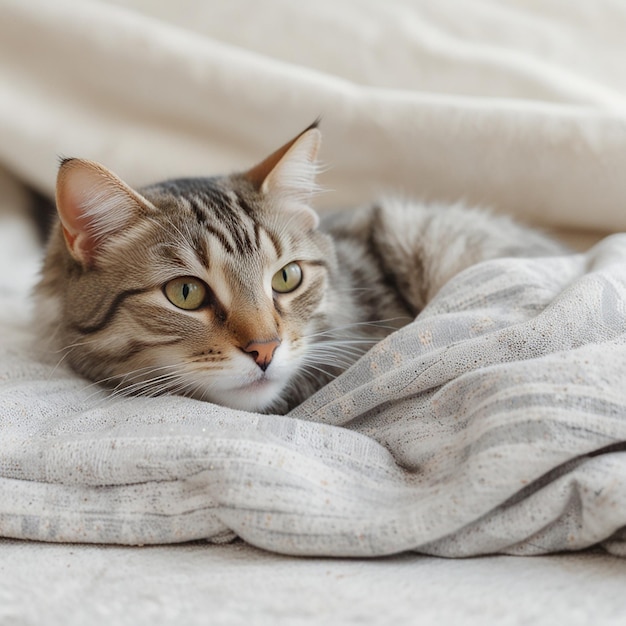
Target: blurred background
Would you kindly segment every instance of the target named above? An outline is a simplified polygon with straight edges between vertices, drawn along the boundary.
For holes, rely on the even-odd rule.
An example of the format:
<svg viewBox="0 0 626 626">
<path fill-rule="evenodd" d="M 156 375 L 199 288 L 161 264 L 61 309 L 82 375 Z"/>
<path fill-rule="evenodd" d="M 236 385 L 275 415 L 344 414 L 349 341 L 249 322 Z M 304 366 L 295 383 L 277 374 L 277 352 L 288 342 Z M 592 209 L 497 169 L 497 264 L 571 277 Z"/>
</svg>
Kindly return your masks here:
<svg viewBox="0 0 626 626">
<path fill-rule="evenodd" d="M 313 3 L 267 0 L 153 2 L 146 0 L 0 0 L 0 164 L 5 184 L 26 185 L 51 198 L 59 156 L 78 156 L 99 161 L 135 187 L 164 178 L 222 173 L 250 166 L 321 116 L 324 136 L 322 184 L 329 190 L 316 199 L 317 209 L 348 208 L 391 192 L 427 200 L 463 200 L 507 212 L 533 224 L 595 239 L 602 234 L 625 229 L 626 147 L 625 101 L 626 3 L 616 0 L 386 0 L 317 0 Z M 15 193 L 2 204 L 16 205 Z"/>
</svg>

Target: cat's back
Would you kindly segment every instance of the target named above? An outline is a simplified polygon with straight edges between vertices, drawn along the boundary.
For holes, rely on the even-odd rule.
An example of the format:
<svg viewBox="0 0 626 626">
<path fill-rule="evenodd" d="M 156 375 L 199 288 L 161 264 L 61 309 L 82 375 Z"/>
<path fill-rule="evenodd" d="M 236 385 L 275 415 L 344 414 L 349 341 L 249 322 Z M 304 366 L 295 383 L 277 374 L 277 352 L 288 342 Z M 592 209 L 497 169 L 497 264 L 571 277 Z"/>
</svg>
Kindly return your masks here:
<svg viewBox="0 0 626 626">
<path fill-rule="evenodd" d="M 510 218 L 467 206 L 463 204 L 423 203 L 395 198 L 389 198 L 373 205 L 353 212 L 339 212 L 323 217 L 322 226 L 334 239 L 340 267 L 352 273 L 354 283 L 369 287 L 378 292 L 375 297 L 380 298 L 382 292 L 395 293 L 396 309 L 414 316 L 428 303 L 445 283 L 462 270 L 478 262 L 494 258 L 551 256 L 567 251 L 564 246 L 542 233 L 519 224 Z"/>
</svg>

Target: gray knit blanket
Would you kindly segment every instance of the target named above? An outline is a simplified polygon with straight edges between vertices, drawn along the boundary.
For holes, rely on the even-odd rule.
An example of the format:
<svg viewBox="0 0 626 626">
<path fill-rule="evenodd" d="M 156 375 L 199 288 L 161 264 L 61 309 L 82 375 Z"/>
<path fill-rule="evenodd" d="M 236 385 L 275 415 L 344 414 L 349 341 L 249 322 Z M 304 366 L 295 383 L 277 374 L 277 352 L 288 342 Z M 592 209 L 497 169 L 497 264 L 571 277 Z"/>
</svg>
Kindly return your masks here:
<svg viewBox="0 0 626 626">
<path fill-rule="evenodd" d="M 582 549 L 599 543 L 615 554 L 625 554 L 626 498 L 626 234 L 609 237 L 585 254 L 545 259 L 505 259 L 478 264 L 452 279 L 415 321 L 375 346 L 349 370 L 285 417 L 236 411 L 180 397 L 114 398 L 41 353 L 32 340 L 34 318 L 6 314 L 23 295 L 6 282 L 0 290 L 0 307 L 5 313 L 0 324 L 0 536 L 59 542 L 150 544 L 201 539 L 224 542 L 236 536 L 267 550 L 296 555 L 375 556 L 410 550 L 453 557 L 490 553 L 533 554 Z"/>
</svg>

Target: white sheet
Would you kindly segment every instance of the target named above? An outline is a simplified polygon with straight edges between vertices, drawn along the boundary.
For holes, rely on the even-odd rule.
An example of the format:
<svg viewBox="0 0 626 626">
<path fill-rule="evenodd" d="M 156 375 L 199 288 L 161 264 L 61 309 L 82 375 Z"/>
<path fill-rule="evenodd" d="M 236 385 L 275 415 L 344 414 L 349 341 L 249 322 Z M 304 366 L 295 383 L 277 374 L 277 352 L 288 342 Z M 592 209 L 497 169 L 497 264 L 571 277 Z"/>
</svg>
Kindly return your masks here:
<svg viewBox="0 0 626 626">
<path fill-rule="evenodd" d="M 498 262 L 475 268 L 449 287 L 415 324 L 378 347 L 353 370 L 288 417 L 242 414 L 179 398 L 112 401 L 60 366 L 47 366 L 28 346 L 32 323 L 24 291 L 33 281 L 17 281 L 10 254 L 2 260 L 0 388 L 0 533 L 6 536 L 65 541 L 144 543 L 239 535 L 268 549 L 297 554 L 374 555 L 414 549 L 436 554 L 463 555 L 497 551 L 526 554 L 580 548 L 609 539 L 625 522 L 624 453 L 603 447 L 624 442 L 623 268 L 626 240 L 618 235 L 587 254 L 549 261 Z M 99 159 L 134 184 L 179 174 L 203 174 L 248 165 L 322 113 L 328 139 L 324 157 L 334 165 L 324 180 L 336 190 L 322 200 L 327 205 L 362 200 L 384 185 L 432 197 L 484 201 L 545 225 L 603 230 L 624 228 L 624 125 L 620 55 L 626 9 L 615 3 L 556 1 L 532 8 L 519 4 L 409 2 L 320 4 L 304 9 L 285 4 L 187 5 L 173 24 L 104 3 L 4 1 L 0 36 L 0 161 L 23 179 L 51 192 L 57 152 Z M 3 224 L 4 250 L 15 240 Z M 606 545 L 619 554 L 620 541 Z"/>
</svg>

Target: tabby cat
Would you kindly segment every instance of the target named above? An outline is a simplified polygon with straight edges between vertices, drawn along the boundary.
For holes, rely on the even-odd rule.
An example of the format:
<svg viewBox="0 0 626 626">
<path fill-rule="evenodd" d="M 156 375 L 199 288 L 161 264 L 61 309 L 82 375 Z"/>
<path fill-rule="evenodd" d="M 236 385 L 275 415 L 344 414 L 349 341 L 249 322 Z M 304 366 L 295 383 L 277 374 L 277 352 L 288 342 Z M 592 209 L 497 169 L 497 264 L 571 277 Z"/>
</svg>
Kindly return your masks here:
<svg viewBox="0 0 626 626">
<path fill-rule="evenodd" d="M 164 393 L 181 394 L 239 409 L 263 412 L 286 412 L 352 364 L 372 344 L 414 318 L 452 276 L 476 262 L 500 256 L 557 254 L 562 248 L 548 238 L 505 219 L 459 206 L 436 206 L 389 200 L 362 210 L 332 215 L 321 222 L 308 203 L 315 188 L 316 160 L 321 134 L 315 123 L 250 170 L 232 175 L 171 180 L 135 191 L 99 163 L 78 159 L 64 159 L 58 173 L 56 200 L 59 219 L 52 234 L 37 292 L 39 315 L 49 337 L 78 373 L 124 393 L 157 395 Z"/>
</svg>

